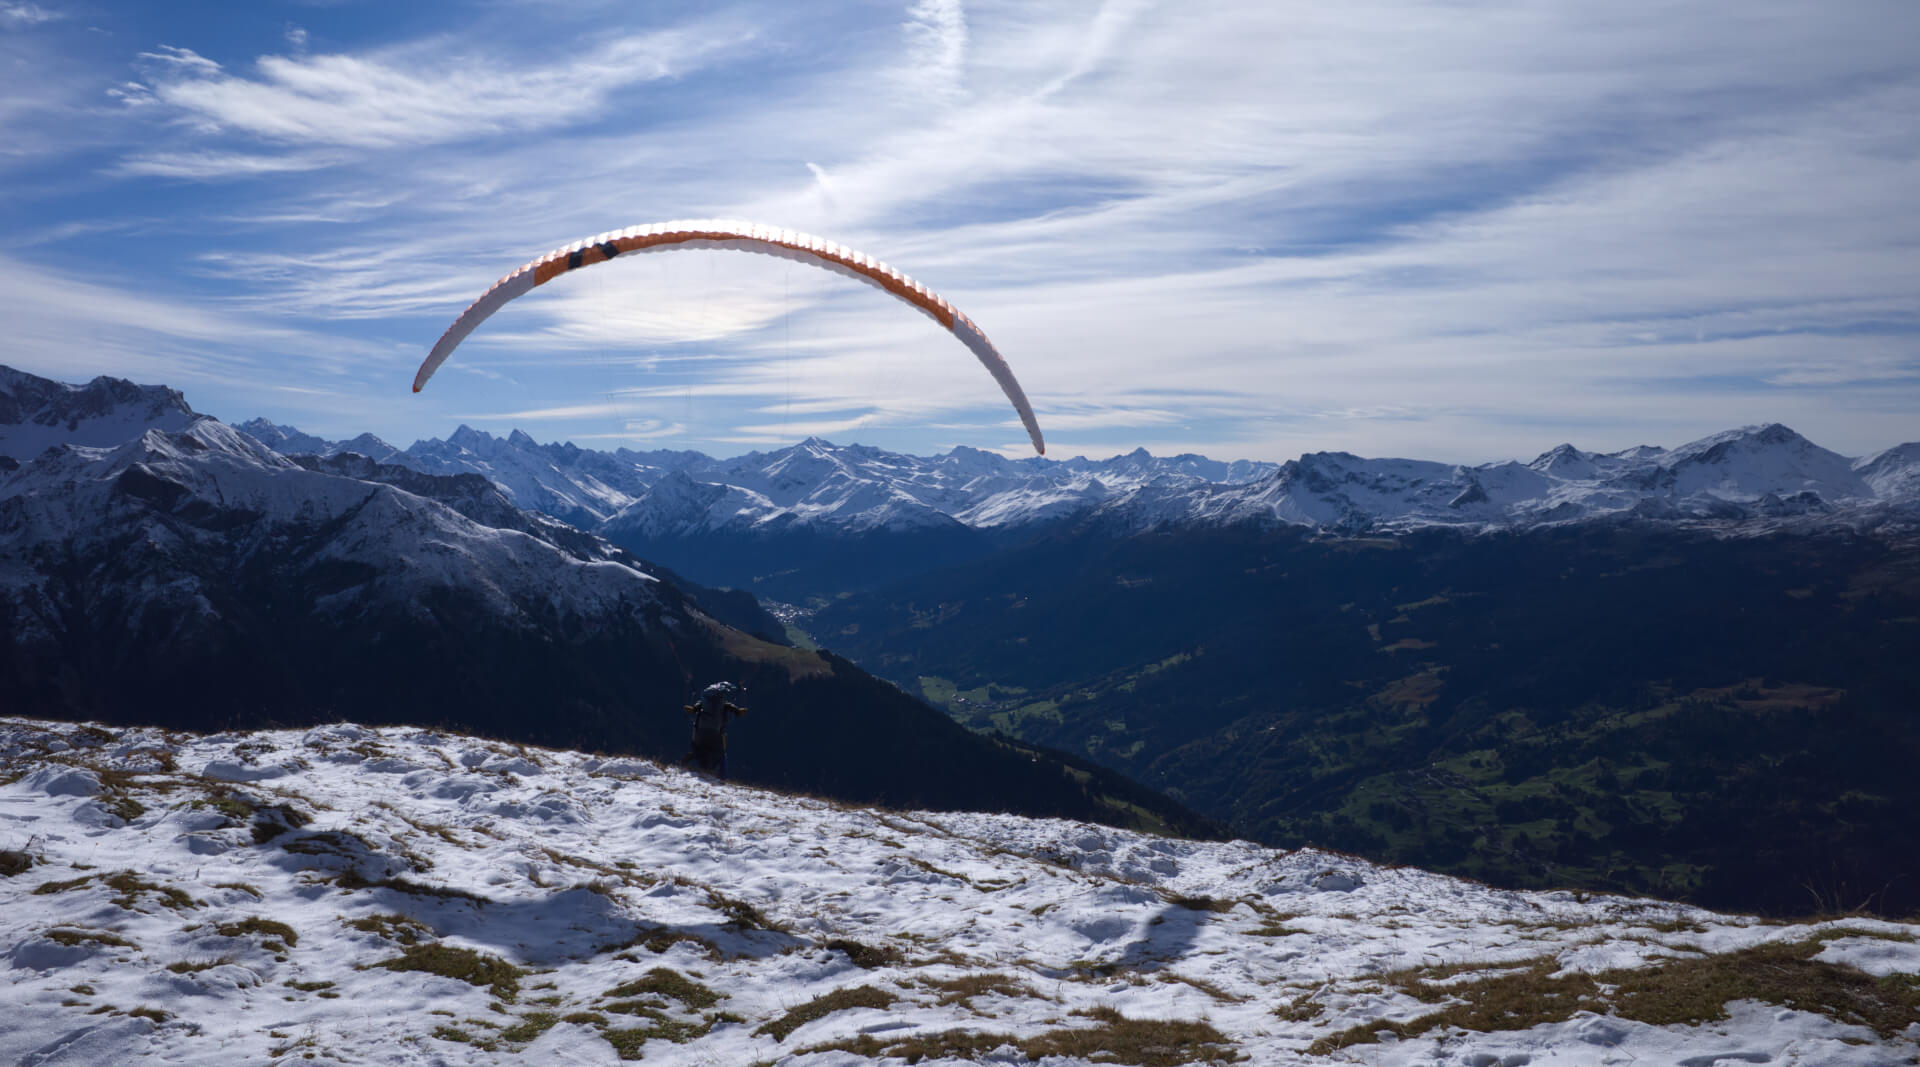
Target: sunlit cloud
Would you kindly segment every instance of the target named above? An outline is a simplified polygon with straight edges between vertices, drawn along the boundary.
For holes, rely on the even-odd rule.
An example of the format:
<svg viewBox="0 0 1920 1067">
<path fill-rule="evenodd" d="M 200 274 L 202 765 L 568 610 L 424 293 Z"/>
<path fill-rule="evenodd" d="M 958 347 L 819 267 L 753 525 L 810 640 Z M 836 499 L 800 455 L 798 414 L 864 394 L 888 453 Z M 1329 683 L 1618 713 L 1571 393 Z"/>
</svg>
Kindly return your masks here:
<svg viewBox="0 0 1920 1067">
<path fill-rule="evenodd" d="M 907 40 L 907 56 L 902 81 L 932 104 L 952 104 L 965 95 L 965 67 L 968 38 L 965 10 L 961 0 L 918 0 L 908 8 L 904 30 Z"/>
</svg>

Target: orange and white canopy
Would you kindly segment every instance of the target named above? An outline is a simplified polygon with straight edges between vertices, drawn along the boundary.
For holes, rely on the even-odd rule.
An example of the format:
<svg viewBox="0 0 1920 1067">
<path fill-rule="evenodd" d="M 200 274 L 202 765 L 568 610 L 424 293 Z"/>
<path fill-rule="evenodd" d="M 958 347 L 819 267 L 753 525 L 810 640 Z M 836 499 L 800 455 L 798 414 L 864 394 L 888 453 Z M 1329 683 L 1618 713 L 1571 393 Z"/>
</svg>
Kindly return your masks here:
<svg viewBox="0 0 1920 1067">
<path fill-rule="evenodd" d="M 885 291 L 927 315 L 954 334 L 990 372 L 1014 406 L 1037 452 L 1044 454 L 1044 440 L 1028 400 L 1008 364 L 977 326 L 938 294 L 872 257 L 820 237 L 779 228 L 734 220 L 712 219 L 660 222 L 604 233 L 543 255 L 497 281 L 452 323 L 420 366 L 412 387 L 416 393 L 469 334 L 509 301 L 569 271 L 629 254 L 700 248 L 729 249 L 777 256 L 841 273 Z"/>
</svg>

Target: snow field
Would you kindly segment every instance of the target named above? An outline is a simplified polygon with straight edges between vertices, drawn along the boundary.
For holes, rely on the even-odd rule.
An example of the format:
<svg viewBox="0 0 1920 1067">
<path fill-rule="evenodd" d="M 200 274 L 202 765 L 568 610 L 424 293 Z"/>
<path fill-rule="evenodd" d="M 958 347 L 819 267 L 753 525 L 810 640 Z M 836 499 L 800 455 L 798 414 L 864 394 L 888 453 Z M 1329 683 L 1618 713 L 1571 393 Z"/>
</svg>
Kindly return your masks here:
<svg viewBox="0 0 1920 1067">
<path fill-rule="evenodd" d="M 1208 1062 L 1466 1065 L 1764 1062 L 1873 1066 L 1920 1061 L 1920 1017 L 1904 1027 L 1750 998 L 1727 1003 L 1725 1014 L 1658 1025 L 1593 1009 L 1486 1032 L 1406 1025 L 1516 975 L 1560 982 L 1817 942 L 1816 960 L 1870 989 L 1920 988 L 1920 927 L 1860 919 L 1789 926 L 1647 900 L 1515 892 L 1322 852 L 1166 839 L 1079 823 L 982 814 L 881 811 L 730 785 L 639 760 L 534 749 L 406 728 L 327 727 L 204 737 L 3 719 L 0 731 L 0 849 L 14 859 L 0 885 L 0 1063 L 610 1063 L 843 1065 L 931 1049 L 923 1063 L 1161 1063 Z"/>
</svg>

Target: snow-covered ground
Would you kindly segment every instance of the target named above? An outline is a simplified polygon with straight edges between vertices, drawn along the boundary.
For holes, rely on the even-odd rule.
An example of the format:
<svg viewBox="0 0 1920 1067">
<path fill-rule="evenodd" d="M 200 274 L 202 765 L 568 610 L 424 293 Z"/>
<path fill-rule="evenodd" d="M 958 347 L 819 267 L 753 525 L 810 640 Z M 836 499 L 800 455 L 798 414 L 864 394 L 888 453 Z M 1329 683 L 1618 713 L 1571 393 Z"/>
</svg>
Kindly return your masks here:
<svg viewBox="0 0 1920 1067">
<path fill-rule="evenodd" d="M 1321 852 L 1174 840 L 1055 820 L 871 810 L 729 785 L 642 761 L 527 748 L 405 728 L 334 727 L 202 737 L 0 718 L 0 1063 L 606 1063 L 839 1065 L 924 1055 L 920 1063 L 1342 1063 L 1463 1065 L 1763 1063 L 1876 1066 L 1920 1062 L 1920 927 L 1863 919 L 1782 925 L 1646 900 L 1512 891 Z"/>
</svg>

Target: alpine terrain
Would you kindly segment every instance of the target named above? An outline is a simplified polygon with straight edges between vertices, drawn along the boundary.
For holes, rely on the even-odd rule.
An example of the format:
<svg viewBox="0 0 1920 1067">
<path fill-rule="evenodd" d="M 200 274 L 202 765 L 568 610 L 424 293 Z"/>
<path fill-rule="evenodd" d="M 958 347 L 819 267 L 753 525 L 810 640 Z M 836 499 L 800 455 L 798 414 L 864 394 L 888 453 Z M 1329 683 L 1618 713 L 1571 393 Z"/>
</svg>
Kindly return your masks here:
<svg viewBox="0 0 1920 1067">
<path fill-rule="evenodd" d="M 1897 915 L 1920 909 L 1920 795 L 1905 768 L 1919 748 L 1920 444 L 1842 457 L 1777 424 L 1738 428 L 1672 448 L 1644 445 L 1602 454 L 1563 443 L 1530 461 L 1466 465 L 1317 453 L 1278 465 L 1132 453 L 1103 460 L 1008 459 L 968 449 L 923 458 L 819 441 L 722 460 L 687 452 L 605 453 L 470 430 L 408 447 L 322 442 L 270 424 L 246 425 L 291 452 L 373 448 L 394 464 L 484 474 L 517 500 L 571 519 L 701 580 L 752 591 L 798 633 L 929 699 L 971 727 L 1072 752 L 1169 793 L 1246 836 L 1276 846 L 1316 844 L 1525 887 L 1577 885 L 1784 914 L 1865 907 Z"/>
<path fill-rule="evenodd" d="M 853 807 L 711 780 L 649 761 L 487 741 L 442 731 L 348 725 L 211 735 L 0 719 L 0 967 L 0 1061 L 31 1067 L 133 1063 L 620 1063 L 791 1065 L 1030 1063 L 1064 1067 L 1206 1063 L 1435 1065 L 1792 1063 L 1876 1067 L 1920 1060 L 1920 926 L 1859 918 L 1783 924 L 1644 899 L 1559 892 L 1526 894 L 1325 852 L 1154 837 L 1075 821 Z"/>
<path fill-rule="evenodd" d="M 1206 821 L 1098 766 L 971 733 L 842 659 L 782 643 L 781 626 L 748 598 L 680 583 L 666 570 L 548 517 L 516 508 L 479 475 L 436 476 L 354 455 L 287 458 L 234 428 L 192 412 L 177 392 L 105 380 L 68 387 L 5 371 L 12 423 L 0 424 L 0 448 L 22 440 L 0 485 L 0 686 L 8 712 L 193 729 L 311 724 L 340 719 L 444 726 L 518 740 L 674 758 L 687 751 L 689 726 L 681 709 L 696 688 L 723 678 L 745 686 L 752 719 L 733 734 L 728 770 L 738 778 L 865 802 L 1014 810 L 1210 832 Z"/>
</svg>

